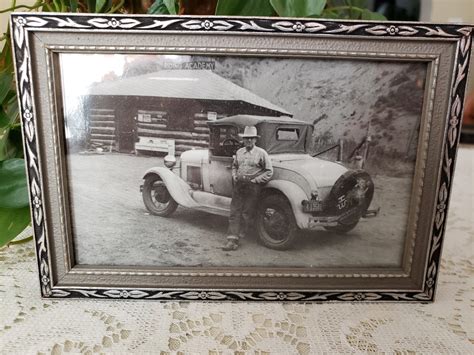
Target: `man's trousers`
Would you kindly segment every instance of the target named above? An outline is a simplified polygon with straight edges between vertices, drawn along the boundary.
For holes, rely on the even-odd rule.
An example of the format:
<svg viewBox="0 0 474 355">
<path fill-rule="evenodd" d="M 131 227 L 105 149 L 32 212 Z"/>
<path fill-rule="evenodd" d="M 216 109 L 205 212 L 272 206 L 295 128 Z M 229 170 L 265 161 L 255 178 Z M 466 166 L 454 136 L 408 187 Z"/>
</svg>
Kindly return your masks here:
<svg viewBox="0 0 474 355">
<path fill-rule="evenodd" d="M 230 209 L 229 225 L 228 234 L 228 239 L 233 239 L 237 240 L 241 237 L 252 233 L 255 229 L 254 221 L 256 214 L 256 209 L 261 188 L 260 185 L 248 182 L 241 182 L 239 181 L 234 184 Z"/>
</svg>

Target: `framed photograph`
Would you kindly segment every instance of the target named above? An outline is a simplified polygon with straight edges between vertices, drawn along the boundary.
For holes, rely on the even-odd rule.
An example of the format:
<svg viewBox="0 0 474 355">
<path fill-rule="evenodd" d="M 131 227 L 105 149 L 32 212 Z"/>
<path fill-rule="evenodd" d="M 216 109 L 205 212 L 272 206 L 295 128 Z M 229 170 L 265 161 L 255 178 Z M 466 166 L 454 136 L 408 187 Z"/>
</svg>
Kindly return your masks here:
<svg viewBox="0 0 474 355">
<path fill-rule="evenodd" d="M 412 23 L 337 21 L 285 18 L 128 16 L 16 13 L 11 21 L 33 223 L 42 296 L 56 298 L 128 298 L 157 300 L 308 301 L 433 301 L 456 154 L 471 45 L 471 26 Z"/>
</svg>

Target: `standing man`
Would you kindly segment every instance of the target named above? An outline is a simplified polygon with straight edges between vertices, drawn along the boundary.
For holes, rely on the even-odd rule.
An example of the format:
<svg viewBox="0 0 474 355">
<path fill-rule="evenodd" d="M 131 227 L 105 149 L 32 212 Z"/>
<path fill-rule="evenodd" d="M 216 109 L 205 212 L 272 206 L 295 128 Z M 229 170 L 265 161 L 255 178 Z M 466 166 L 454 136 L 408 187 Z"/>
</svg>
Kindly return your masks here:
<svg viewBox="0 0 474 355">
<path fill-rule="evenodd" d="M 258 137 L 256 126 L 246 126 L 243 134 L 239 135 L 243 138 L 244 147 L 239 149 L 234 157 L 232 167 L 233 189 L 232 199 L 230 209 L 229 226 L 227 242 L 223 248 L 226 251 L 236 250 L 239 246 L 239 239 L 251 232 L 253 219 L 256 213 L 256 207 L 262 185 L 266 184 L 271 178 L 273 174 L 272 164 L 267 152 L 263 149 L 255 145 Z"/>
</svg>

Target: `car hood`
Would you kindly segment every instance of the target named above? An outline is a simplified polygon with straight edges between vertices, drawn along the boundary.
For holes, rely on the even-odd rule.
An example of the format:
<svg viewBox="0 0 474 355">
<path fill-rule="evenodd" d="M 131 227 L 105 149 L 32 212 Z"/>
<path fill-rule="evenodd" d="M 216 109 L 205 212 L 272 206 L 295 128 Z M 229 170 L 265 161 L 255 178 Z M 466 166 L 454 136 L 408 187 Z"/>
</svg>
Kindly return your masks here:
<svg viewBox="0 0 474 355">
<path fill-rule="evenodd" d="M 348 170 L 348 169 L 341 164 L 308 155 L 309 154 L 277 154 L 271 156 L 274 167 L 280 169 L 284 169 L 293 171 L 305 177 L 307 180 L 315 183 L 317 187 L 324 187 L 333 186 L 337 179 Z"/>
</svg>

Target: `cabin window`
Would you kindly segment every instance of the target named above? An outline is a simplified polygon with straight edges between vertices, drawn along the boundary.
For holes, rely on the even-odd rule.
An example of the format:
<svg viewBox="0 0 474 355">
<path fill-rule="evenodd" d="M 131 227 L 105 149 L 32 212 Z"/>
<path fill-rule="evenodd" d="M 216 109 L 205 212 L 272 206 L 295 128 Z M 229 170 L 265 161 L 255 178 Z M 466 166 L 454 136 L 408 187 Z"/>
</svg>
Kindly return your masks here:
<svg viewBox="0 0 474 355">
<path fill-rule="evenodd" d="M 277 131 L 277 140 L 282 141 L 297 141 L 299 140 L 299 136 L 300 134 L 299 129 L 295 128 L 279 128 Z"/>
<path fill-rule="evenodd" d="M 137 115 L 137 121 L 138 123 L 153 124 L 157 124 L 162 126 L 162 128 L 166 128 L 168 121 L 167 113 L 163 111 L 154 111 L 138 110 Z"/>
</svg>

